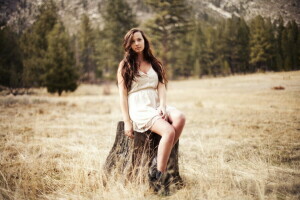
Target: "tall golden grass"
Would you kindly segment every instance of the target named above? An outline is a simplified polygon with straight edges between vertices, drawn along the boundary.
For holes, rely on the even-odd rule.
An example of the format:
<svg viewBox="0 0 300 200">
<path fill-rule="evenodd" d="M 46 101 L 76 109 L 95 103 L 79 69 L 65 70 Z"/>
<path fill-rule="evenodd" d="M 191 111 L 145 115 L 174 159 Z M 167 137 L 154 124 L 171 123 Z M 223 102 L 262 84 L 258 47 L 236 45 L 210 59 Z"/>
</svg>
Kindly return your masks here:
<svg viewBox="0 0 300 200">
<path fill-rule="evenodd" d="M 81 85 L 75 93 L 64 94 L 60 97 L 48 94 L 44 89 L 34 90 L 35 94 L 28 96 L 0 96 L 1 113 L 0 152 L 0 199 L 170 199 L 300 199 L 300 71 L 279 73 L 264 73 L 248 75 L 239 75 L 223 78 L 212 78 L 197 80 L 171 81 L 168 88 L 167 103 L 185 112 L 187 122 L 180 141 L 179 150 L 180 154 L 179 161 L 180 172 L 185 184 L 184 188 L 165 197 L 154 194 L 146 184 L 142 184 L 138 181 L 128 182 L 121 175 L 114 173 L 104 179 L 103 165 L 114 140 L 117 123 L 121 118 L 117 88 L 112 84 L 110 88 L 92 85 Z M 280 86 L 285 88 L 282 90 L 274 90 Z"/>
</svg>

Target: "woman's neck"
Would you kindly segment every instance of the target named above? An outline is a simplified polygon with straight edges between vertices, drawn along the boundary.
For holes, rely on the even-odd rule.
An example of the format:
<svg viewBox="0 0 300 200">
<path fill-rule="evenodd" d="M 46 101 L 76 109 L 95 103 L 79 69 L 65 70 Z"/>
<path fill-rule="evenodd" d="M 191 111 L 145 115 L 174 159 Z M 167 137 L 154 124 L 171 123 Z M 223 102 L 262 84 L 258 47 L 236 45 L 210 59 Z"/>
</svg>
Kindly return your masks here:
<svg viewBox="0 0 300 200">
<path fill-rule="evenodd" d="M 137 58 L 137 62 L 140 63 L 141 63 L 145 60 L 144 59 L 143 53 L 139 53 Z"/>
</svg>

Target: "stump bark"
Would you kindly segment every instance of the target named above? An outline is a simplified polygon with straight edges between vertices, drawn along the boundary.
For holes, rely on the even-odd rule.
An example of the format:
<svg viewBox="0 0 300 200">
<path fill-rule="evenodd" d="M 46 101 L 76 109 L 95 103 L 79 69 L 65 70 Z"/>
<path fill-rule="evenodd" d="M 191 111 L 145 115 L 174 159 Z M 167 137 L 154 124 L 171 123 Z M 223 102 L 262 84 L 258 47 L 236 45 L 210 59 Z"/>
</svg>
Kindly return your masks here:
<svg viewBox="0 0 300 200">
<path fill-rule="evenodd" d="M 139 180 L 143 182 L 149 182 L 150 187 L 154 188 L 148 177 L 148 170 L 150 166 L 152 160 L 157 153 L 157 149 L 161 136 L 150 131 L 144 132 L 142 133 L 138 132 L 134 132 L 134 139 L 131 139 L 124 134 L 124 121 L 118 122 L 115 140 L 112 148 L 106 160 L 104 167 L 105 172 L 109 176 L 112 171 L 116 172 L 127 177 L 127 179 L 132 180 Z M 178 152 L 179 142 L 177 142 L 173 148 L 169 159 L 166 172 L 162 181 L 162 187 L 161 189 L 168 193 L 171 188 L 179 189 L 183 186 L 183 182 L 179 174 L 178 157 Z"/>
</svg>

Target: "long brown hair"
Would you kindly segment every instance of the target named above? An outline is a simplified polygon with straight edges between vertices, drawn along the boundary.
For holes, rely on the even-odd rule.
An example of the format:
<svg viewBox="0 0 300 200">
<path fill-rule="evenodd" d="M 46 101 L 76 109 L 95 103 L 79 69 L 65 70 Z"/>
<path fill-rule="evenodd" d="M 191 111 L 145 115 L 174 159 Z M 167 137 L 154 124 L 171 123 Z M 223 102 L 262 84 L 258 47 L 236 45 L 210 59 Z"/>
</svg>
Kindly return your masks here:
<svg viewBox="0 0 300 200">
<path fill-rule="evenodd" d="M 153 55 L 148 38 L 146 36 L 143 31 L 137 28 L 132 28 L 132 29 L 128 31 L 126 35 L 124 37 L 123 45 L 125 52 L 123 60 L 123 64 L 121 73 L 124 80 L 127 90 L 128 92 L 131 88 L 132 81 L 135 81 L 135 78 L 139 76 L 138 65 L 137 61 L 137 56 L 138 54 L 131 48 L 133 35 L 137 32 L 140 32 L 144 40 L 144 46 L 143 55 L 145 60 L 151 64 L 153 68 L 156 72 L 157 73 L 159 82 L 166 84 L 168 83 L 165 70 L 161 62 Z"/>
</svg>

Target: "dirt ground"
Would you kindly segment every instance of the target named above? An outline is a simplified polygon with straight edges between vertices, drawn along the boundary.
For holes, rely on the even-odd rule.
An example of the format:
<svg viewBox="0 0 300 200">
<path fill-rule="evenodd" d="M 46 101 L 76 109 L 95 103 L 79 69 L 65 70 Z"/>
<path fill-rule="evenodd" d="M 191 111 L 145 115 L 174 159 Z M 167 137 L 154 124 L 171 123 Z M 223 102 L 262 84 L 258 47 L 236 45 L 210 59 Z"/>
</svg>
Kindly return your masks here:
<svg viewBox="0 0 300 200">
<path fill-rule="evenodd" d="M 265 73 L 195 80 L 170 81 L 167 93 L 167 104 L 176 107 L 184 113 L 187 119 L 185 128 L 180 139 L 179 156 L 180 173 L 186 185 L 182 190 L 172 192 L 171 196 L 161 197 L 148 190 L 148 186 L 135 183 L 124 185 L 116 174 L 104 186 L 102 166 L 114 141 L 117 122 L 122 120 L 117 89 L 116 85 L 103 86 L 89 85 L 82 85 L 73 93 L 65 93 L 60 97 L 46 93 L 45 89 L 34 90 L 34 95 L 10 96 L 0 96 L 0 199 L 144 199 L 263 199 L 300 199 L 300 71 L 293 72 Z M 274 90 L 281 85 L 284 90 Z"/>
</svg>

